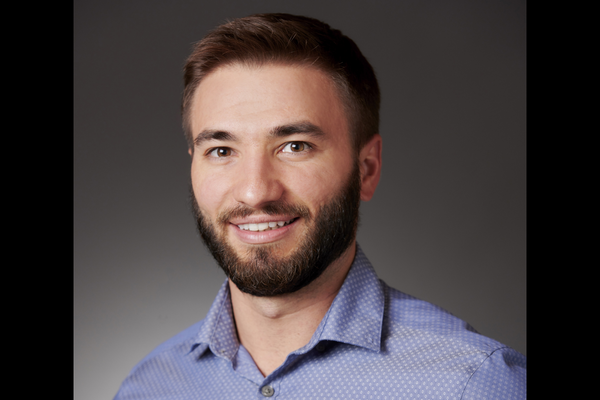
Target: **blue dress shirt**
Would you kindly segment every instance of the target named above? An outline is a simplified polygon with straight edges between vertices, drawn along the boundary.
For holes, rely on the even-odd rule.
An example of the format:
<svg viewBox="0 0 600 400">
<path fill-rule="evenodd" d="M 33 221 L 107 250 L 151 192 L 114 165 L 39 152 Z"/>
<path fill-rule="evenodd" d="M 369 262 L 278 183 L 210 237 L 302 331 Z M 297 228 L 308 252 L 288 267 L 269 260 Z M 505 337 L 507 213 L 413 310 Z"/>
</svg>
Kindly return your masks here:
<svg viewBox="0 0 600 400">
<path fill-rule="evenodd" d="M 440 308 L 393 289 L 378 279 L 369 261 L 357 245 L 356 257 L 341 289 L 308 344 L 289 354 L 283 364 L 266 377 L 261 374 L 247 350 L 238 342 L 227 281 L 223 285 L 205 319 L 160 345 L 132 369 L 114 400 L 139 399 L 275 399 L 526 399 L 526 358 L 514 350 L 492 339 L 480 335 L 469 325 Z"/>
</svg>

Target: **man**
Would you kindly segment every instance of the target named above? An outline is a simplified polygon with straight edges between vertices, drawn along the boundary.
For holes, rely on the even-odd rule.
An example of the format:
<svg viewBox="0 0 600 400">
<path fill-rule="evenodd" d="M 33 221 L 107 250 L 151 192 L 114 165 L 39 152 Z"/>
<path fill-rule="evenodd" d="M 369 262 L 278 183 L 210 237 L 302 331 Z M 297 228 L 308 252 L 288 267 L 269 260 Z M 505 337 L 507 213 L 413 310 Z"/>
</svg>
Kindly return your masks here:
<svg viewBox="0 0 600 400">
<path fill-rule="evenodd" d="M 182 113 L 191 159 L 192 205 L 201 236 L 227 277 L 206 318 L 159 346 L 132 370 L 115 398 L 119 399 L 266 398 L 348 398 L 485 399 L 525 398 L 525 357 L 504 345 L 476 333 L 469 325 L 432 305 L 396 291 L 378 280 L 370 263 L 355 242 L 360 200 L 370 201 L 377 187 L 381 169 L 381 138 L 379 134 L 379 88 L 372 68 L 351 40 L 317 20 L 282 14 L 265 14 L 239 19 L 218 27 L 197 44 L 185 67 L 185 84 Z"/>
</svg>

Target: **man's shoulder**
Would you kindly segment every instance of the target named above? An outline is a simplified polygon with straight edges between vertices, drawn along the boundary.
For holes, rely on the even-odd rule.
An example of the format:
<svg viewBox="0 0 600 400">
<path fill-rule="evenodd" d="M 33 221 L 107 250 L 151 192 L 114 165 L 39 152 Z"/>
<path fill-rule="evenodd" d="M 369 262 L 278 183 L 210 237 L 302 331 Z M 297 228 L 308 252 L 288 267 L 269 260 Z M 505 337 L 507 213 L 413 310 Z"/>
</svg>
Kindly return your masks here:
<svg viewBox="0 0 600 400">
<path fill-rule="evenodd" d="M 191 347 L 196 340 L 200 330 L 206 319 L 202 320 L 197 322 L 160 344 L 145 357 L 140 363 L 140 364 L 147 360 L 155 357 L 165 352 L 182 350 L 186 352 L 190 350 Z"/>
<path fill-rule="evenodd" d="M 407 327 L 429 331 L 433 333 L 455 332 L 462 331 L 477 332 L 474 328 L 466 322 L 455 316 L 443 308 L 424 300 L 422 300 L 388 286 L 383 281 L 382 283 L 387 293 L 388 303 L 386 313 L 390 322 Z"/>
<path fill-rule="evenodd" d="M 391 368 L 386 368 L 386 373 L 390 381 L 412 381 L 411 374 L 418 372 L 416 379 L 422 387 L 436 387 L 441 382 L 448 387 L 449 392 L 457 394 L 462 393 L 463 399 L 492 398 L 525 398 L 526 357 L 515 350 L 489 337 L 479 334 L 471 325 L 440 307 L 387 286 L 382 282 L 386 295 L 386 308 L 383 323 L 380 361 Z"/>
<path fill-rule="evenodd" d="M 135 394 L 146 393 L 149 395 L 159 388 L 163 385 L 169 385 L 169 371 L 173 371 L 179 368 L 185 368 L 184 364 L 186 359 L 185 355 L 193 350 L 198 339 L 198 334 L 205 321 L 203 319 L 180 332 L 157 346 L 147 355 L 133 367 L 121 386 L 114 400 L 129 398 Z"/>
<path fill-rule="evenodd" d="M 197 341 L 197 337 L 200 330 L 205 321 L 205 318 L 180 332 L 157 346 L 147 355 L 133 367 L 130 374 L 132 374 L 142 366 L 166 353 L 173 353 L 173 355 L 178 354 L 183 356 L 191 350 L 193 345 Z"/>
<path fill-rule="evenodd" d="M 402 292 L 383 284 L 387 292 L 386 318 L 385 322 L 388 326 L 388 331 L 392 334 L 409 334 L 424 337 L 431 337 L 459 343 L 465 346 L 472 346 L 488 354 L 506 346 L 493 339 L 478 333 L 470 324 L 441 307 Z"/>
</svg>

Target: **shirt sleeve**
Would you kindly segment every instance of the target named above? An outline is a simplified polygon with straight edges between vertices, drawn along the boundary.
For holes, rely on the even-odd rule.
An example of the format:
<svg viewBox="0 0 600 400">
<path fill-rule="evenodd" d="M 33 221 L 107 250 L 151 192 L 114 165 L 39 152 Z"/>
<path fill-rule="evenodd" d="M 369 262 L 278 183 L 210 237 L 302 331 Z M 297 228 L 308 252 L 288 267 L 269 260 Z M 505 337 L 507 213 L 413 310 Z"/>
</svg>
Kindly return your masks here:
<svg viewBox="0 0 600 400">
<path fill-rule="evenodd" d="M 467 400 L 485 399 L 494 400 L 517 400 L 526 399 L 526 357 L 514 350 L 508 347 L 503 347 L 495 351 L 487 357 L 471 377 L 466 386 L 461 400 Z"/>
</svg>

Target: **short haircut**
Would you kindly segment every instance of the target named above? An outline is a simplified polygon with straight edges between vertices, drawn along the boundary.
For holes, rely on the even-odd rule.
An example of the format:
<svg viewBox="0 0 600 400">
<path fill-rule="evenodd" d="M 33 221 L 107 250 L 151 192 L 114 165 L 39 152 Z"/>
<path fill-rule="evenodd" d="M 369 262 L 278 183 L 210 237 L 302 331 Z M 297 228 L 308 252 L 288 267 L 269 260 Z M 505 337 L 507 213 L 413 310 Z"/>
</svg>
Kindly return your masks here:
<svg viewBox="0 0 600 400">
<path fill-rule="evenodd" d="M 258 67 L 269 64 L 314 67 L 327 74 L 336 88 L 346 113 L 355 151 L 358 152 L 379 130 L 380 91 L 373 68 L 353 41 L 339 31 L 320 21 L 312 18 L 280 13 L 276 14 L 258 14 L 230 21 L 214 29 L 195 45 L 184 66 L 184 89 L 182 105 L 183 128 L 189 145 L 193 150 L 193 134 L 191 130 L 191 111 L 194 94 L 201 80 L 212 71 L 220 67 L 236 64 Z"/>
</svg>

